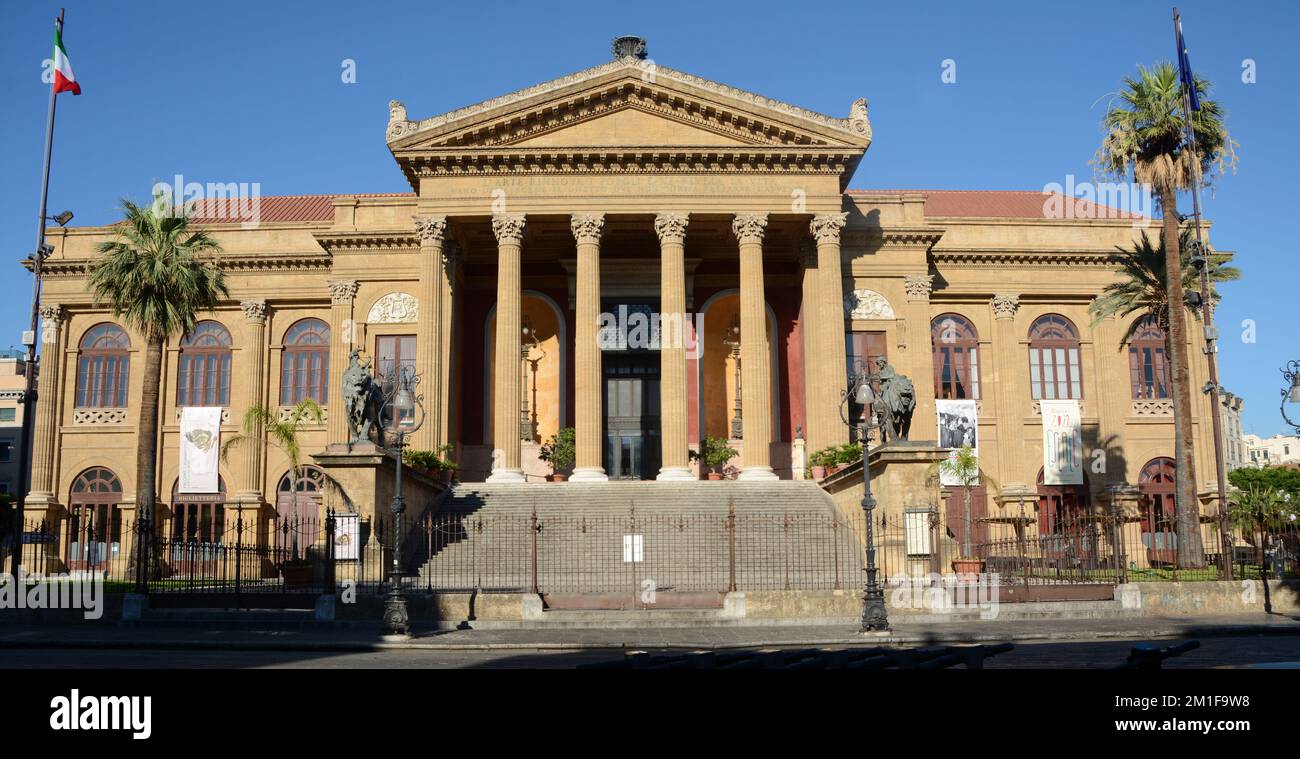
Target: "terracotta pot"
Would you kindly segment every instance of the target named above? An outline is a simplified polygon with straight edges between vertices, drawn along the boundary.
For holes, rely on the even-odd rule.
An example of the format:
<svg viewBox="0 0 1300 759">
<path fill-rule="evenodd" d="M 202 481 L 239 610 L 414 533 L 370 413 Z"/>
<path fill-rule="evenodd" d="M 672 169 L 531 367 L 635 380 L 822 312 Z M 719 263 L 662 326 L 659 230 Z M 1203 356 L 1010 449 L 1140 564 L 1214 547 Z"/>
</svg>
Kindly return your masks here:
<svg viewBox="0 0 1300 759">
<path fill-rule="evenodd" d="M 440 480 L 444 483 L 450 483 L 453 479 L 455 470 L 451 469 L 442 469 L 439 474 Z"/>
<path fill-rule="evenodd" d="M 824 466 L 812 466 L 811 469 L 813 480 L 820 480 L 826 477 L 827 473 L 827 468 Z"/>
<path fill-rule="evenodd" d="M 547 482 L 563 482 L 567 481 L 567 475 L 558 473 L 554 473 L 547 476 Z"/>
<path fill-rule="evenodd" d="M 952 567 L 954 572 L 958 575 L 975 575 L 979 574 L 983 571 L 984 565 L 983 560 L 976 558 L 961 558 L 952 560 Z"/>
<path fill-rule="evenodd" d="M 723 479 L 722 474 L 715 472 L 709 471 L 706 478 L 710 481 L 719 481 Z"/>
</svg>

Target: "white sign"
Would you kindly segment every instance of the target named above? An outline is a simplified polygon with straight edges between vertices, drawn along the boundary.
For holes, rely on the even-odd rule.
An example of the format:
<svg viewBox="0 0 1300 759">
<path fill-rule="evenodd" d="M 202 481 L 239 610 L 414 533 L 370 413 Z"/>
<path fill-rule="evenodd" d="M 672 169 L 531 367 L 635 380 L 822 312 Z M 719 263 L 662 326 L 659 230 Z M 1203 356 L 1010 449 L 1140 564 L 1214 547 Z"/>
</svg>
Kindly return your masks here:
<svg viewBox="0 0 1300 759">
<path fill-rule="evenodd" d="M 1040 400 L 1043 432 L 1043 465 L 1045 485 L 1077 485 L 1083 483 L 1080 409 L 1078 400 Z"/>
<path fill-rule="evenodd" d="M 939 447 L 951 449 L 950 458 L 955 457 L 956 450 L 969 445 L 978 457 L 978 415 L 976 400 L 959 400 L 937 399 L 936 405 Z M 945 486 L 959 486 L 963 484 L 960 479 L 949 473 L 941 471 L 941 484 Z"/>
<path fill-rule="evenodd" d="M 359 514 L 338 514 L 335 519 L 334 558 L 338 560 L 354 560 L 358 559 L 359 529 Z"/>
<path fill-rule="evenodd" d="M 219 492 L 219 480 L 218 473 L 221 413 L 221 407 L 184 407 L 181 412 L 180 431 L 180 475 L 177 489 L 179 493 L 194 494 L 214 494 Z"/>
<path fill-rule="evenodd" d="M 643 535 L 623 535 L 623 561 L 627 563 L 643 562 Z"/>
</svg>

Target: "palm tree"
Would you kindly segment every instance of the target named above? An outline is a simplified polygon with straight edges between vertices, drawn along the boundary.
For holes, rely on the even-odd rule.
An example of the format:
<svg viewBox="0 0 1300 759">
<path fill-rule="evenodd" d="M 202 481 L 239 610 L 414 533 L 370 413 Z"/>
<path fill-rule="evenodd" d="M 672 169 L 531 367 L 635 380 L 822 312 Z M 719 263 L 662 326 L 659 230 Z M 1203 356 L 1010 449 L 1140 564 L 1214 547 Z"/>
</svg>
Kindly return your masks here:
<svg viewBox="0 0 1300 759">
<path fill-rule="evenodd" d="M 1094 160 L 1100 172 L 1128 179 L 1130 173 L 1137 182 L 1153 186 L 1162 210 L 1162 236 L 1168 303 L 1182 302 L 1184 277 L 1179 233 L 1180 219 L 1177 209 L 1177 192 L 1191 188 L 1197 179 L 1209 180 L 1235 162 L 1234 144 L 1224 125 L 1224 112 L 1219 103 L 1208 98 L 1209 82 L 1197 76 L 1194 81 L 1201 108 L 1191 114 L 1196 149 L 1188 142 L 1183 115 L 1183 92 L 1177 69 L 1166 60 L 1149 69 L 1140 65 L 1138 77 L 1128 77 L 1104 118 L 1107 132 Z M 1170 363 L 1174 400 L 1176 479 L 1176 507 L 1179 529 L 1178 560 L 1183 567 L 1204 566 L 1204 553 L 1199 533 L 1192 427 L 1192 389 L 1190 385 L 1187 322 L 1184 309 L 1169 310 Z"/>
<path fill-rule="evenodd" d="M 137 514 L 145 530 L 153 519 L 156 501 L 156 466 L 159 396 L 163 347 L 169 337 L 186 334 L 194 328 L 199 311 L 211 311 L 228 292 L 223 272 L 217 268 L 215 258 L 222 250 L 218 242 L 204 232 L 191 229 L 185 214 L 140 207 L 125 198 L 121 203 L 126 222 L 118 227 L 116 239 L 98 244 L 99 258 L 90 267 L 87 284 L 97 305 L 108 304 L 113 314 L 143 335 L 146 348 L 137 442 Z"/>
<path fill-rule="evenodd" d="M 1166 284 L 1165 251 L 1162 243 L 1154 243 L 1144 231 L 1141 238 L 1128 249 L 1120 247 L 1112 258 L 1118 265 L 1119 280 L 1106 286 L 1089 308 L 1094 326 L 1109 317 L 1124 318 L 1136 312 L 1152 317 L 1164 332 L 1168 343 L 1170 325 L 1169 302 Z M 1211 301 L 1217 303 L 1221 297 L 1213 283 L 1239 280 L 1241 276 L 1240 270 L 1226 264 L 1230 256 L 1211 253 L 1209 257 L 1209 277 L 1211 284 Z M 1198 275 L 1195 269 L 1189 267 L 1191 230 L 1185 228 L 1180 235 L 1180 252 L 1185 289 L 1199 288 Z M 1127 345 L 1142 322 L 1140 319 L 1132 322 L 1121 337 L 1120 346 Z M 1200 312 L 1188 305 L 1188 311 L 1199 319 Z"/>
<path fill-rule="evenodd" d="M 972 446 L 966 445 L 954 451 L 947 457 L 931 465 L 928 472 L 931 477 L 938 475 L 944 479 L 955 480 L 963 490 L 964 512 L 961 558 L 967 559 L 974 558 L 972 547 L 972 490 L 981 485 L 988 485 L 995 489 L 999 487 L 995 480 L 982 470 L 976 453 Z"/>
<path fill-rule="evenodd" d="M 243 433 L 230 436 L 222 445 L 221 454 L 222 460 L 228 460 L 230 450 L 250 439 L 260 439 L 264 433 L 271 444 L 281 449 L 289 459 L 291 468 L 293 513 L 297 515 L 302 462 L 302 446 L 298 434 L 304 425 L 321 425 L 324 420 L 324 410 L 314 399 L 306 398 L 291 407 L 282 419 L 278 409 L 255 405 L 246 410 L 243 420 Z M 291 559 L 299 559 L 297 535 L 298 525 L 290 525 L 293 534 Z"/>
</svg>

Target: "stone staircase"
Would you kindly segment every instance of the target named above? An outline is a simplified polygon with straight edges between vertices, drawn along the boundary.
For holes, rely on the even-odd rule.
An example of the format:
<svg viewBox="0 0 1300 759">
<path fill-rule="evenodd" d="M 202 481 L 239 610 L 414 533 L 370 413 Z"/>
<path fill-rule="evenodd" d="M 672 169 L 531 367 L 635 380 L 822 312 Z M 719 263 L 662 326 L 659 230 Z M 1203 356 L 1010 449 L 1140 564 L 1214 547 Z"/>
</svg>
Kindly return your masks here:
<svg viewBox="0 0 1300 759">
<path fill-rule="evenodd" d="M 813 482 L 642 482 L 515 484 L 459 483 L 415 539 L 424 541 L 417 583 L 436 590 L 528 591 L 532 583 L 533 514 L 536 518 L 537 585 L 542 594 L 612 594 L 725 592 L 729 586 L 734 556 L 736 585 L 739 590 L 824 589 L 856 586 L 861 577 L 861 554 L 851 529 L 839 519 L 828 495 Z"/>
</svg>

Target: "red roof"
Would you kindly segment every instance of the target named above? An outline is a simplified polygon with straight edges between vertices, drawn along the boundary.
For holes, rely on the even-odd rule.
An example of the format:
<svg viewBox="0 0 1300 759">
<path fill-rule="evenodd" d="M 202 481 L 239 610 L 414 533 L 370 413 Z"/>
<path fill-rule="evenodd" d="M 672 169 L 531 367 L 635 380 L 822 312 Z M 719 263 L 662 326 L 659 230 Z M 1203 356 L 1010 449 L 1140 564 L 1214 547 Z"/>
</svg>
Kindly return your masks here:
<svg viewBox="0 0 1300 759">
<path fill-rule="evenodd" d="M 938 217 L 1030 218 L 1055 218 L 1048 214 L 1048 200 L 1053 197 L 1058 201 L 1052 210 L 1061 209 L 1065 218 L 1115 218 L 1126 219 L 1143 218 L 1142 214 L 1134 213 L 1109 206 L 1101 205 L 1080 198 L 1038 191 L 960 190 L 868 190 L 850 189 L 849 195 L 871 195 L 908 193 L 925 195 L 925 216 Z"/>
<path fill-rule="evenodd" d="M 212 198 L 198 201 L 190 215 L 192 223 L 208 224 L 257 222 L 313 222 L 333 220 L 333 200 L 339 197 L 414 197 L 414 193 L 378 193 L 374 194 L 333 194 L 315 195 L 261 196 L 246 198 Z"/>
</svg>

